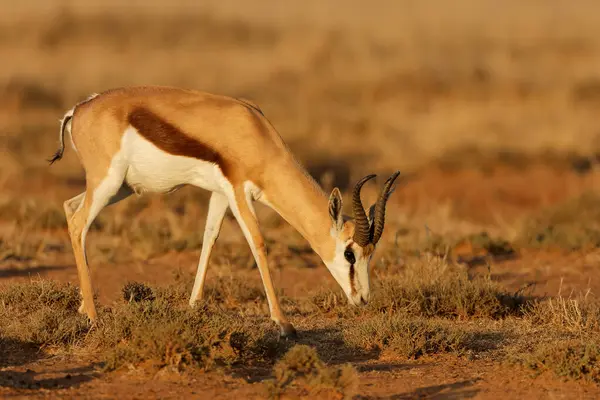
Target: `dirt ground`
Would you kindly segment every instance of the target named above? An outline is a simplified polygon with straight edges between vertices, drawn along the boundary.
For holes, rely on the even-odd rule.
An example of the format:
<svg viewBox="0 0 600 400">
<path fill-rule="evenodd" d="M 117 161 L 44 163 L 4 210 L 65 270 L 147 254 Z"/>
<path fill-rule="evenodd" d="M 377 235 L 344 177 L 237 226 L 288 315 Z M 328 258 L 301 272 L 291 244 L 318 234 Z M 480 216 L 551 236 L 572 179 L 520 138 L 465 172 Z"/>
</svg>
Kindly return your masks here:
<svg viewBox="0 0 600 400">
<path fill-rule="evenodd" d="M 176 1 L 127 6 L 91 0 L 54 6 L 31 0 L 21 2 L 0 20 L 0 159 L 0 244 L 9 243 L 8 250 L 0 246 L 0 285 L 42 278 L 77 284 L 77 273 L 61 211 L 63 201 L 85 191 L 85 179 L 74 152 L 69 147 L 64 160 L 50 168 L 45 161 L 56 149 L 59 119 L 72 104 L 90 94 L 116 86 L 151 83 L 191 87 L 250 98 L 259 104 L 300 159 L 327 190 L 336 185 L 347 195 L 356 179 L 374 171 L 382 177 L 397 168 L 404 172 L 388 206 L 386 228 L 373 268 L 392 257 L 397 265 L 407 264 L 432 232 L 448 239 L 484 232 L 507 240 L 516 249 L 506 257 L 483 258 L 470 244 L 453 244 L 453 253 L 473 277 L 488 274 L 511 293 L 526 289 L 530 297 L 596 295 L 600 292 L 600 243 L 574 248 L 553 244 L 538 246 L 521 244 L 521 234 L 532 217 L 600 189 L 600 126 L 596 115 L 600 104 L 600 9 L 595 3 L 583 1 L 571 7 L 552 1 L 544 4 L 510 1 L 498 9 L 494 2 L 463 0 L 452 9 L 443 2 L 376 1 L 367 9 L 359 2 L 305 2 L 287 6 L 264 0 L 252 4 L 236 1 L 192 3 Z M 4 398 L 267 398 L 271 370 L 244 366 L 225 370 L 172 372 L 136 366 L 104 373 L 98 355 L 24 346 L 16 353 L 0 354 L 0 396 Z M 540 374 L 494 357 L 435 354 L 412 360 L 390 354 L 355 357 L 348 353 L 322 360 L 332 365 L 350 362 L 358 372 L 357 399 L 555 398 L 559 399 L 600 398 L 600 385 L 586 380 L 567 380 L 546 372 Z M 91 231 L 88 242 L 93 280 L 101 305 L 120 301 L 122 286 L 132 280 L 165 287 L 180 276 L 190 278 L 195 272 L 200 252 L 198 245 L 176 250 L 153 236 L 123 239 L 124 224 L 159 225 L 168 209 L 172 236 L 202 236 L 208 195 L 186 188 L 172 202 L 153 195 L 142 212 L 124 202 L 104 210 L 100 228 Z M 257 209 L 270 250 L 269 259 L 276 289 L 289 298 L 304 298 L 316 288 L 339 290 L 328 271 L 299 235 L 269 209 Z M 260 278 L 238 225 L 227 216 L 208 273 L 208 284 L 233 273 L 253 287 L 261 288 Z M 317 342 L 323 331 L 337 326 L 337 316 L 292 316 L 301 341 Z M 31 216 L 46 209 L 59 215 L 54 227 Z M 374 185 L 364 188 L 364 202 L 374 201 L 378 189 Z M 259 304 L 266 316 L 267 304 Z"/>
</svg>

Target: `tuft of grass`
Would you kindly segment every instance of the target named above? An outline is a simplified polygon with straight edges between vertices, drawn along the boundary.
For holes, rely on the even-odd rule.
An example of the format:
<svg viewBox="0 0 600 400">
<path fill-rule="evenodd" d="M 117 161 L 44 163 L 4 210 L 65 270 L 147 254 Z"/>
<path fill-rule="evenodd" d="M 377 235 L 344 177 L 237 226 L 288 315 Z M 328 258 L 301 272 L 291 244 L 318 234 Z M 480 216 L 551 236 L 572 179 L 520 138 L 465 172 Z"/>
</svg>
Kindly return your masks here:
<svg viewBox="0 0 600 400">
<path fill-rule="evenodd" d="M 424 260 L 419 260 L 407 266 L 403 274 L 393 273 L 380 273 L 379 286 L 374 289 L 375 293 L 373 300 L 370 304 L 370 308 L 383 312 L 394 311 L 401 311 L 413 316 L 456 318 L 462 319 L 471 318 L 487 318 L 498 319 L 510 316 L 521 316 L 523 312 L 523 306 L 529 302 L 520 292 L 514 293 L 507 292 L 497 283 L 487 277 L 470 278 L 466 269 L 449 265 L 444 259 L 429 257 Z"/>
<path fill-rule="evenodd" d="M 525 310 L 525 316 L 532 326 L 539 326 L 541 325 L 552 326 L 558 329 L 574 333 L 589 332 L 596 332 L 600 333 L 600 307 L 597 302 L 591 301 L 586 298 L 576 299 L 567 298 L 561 296 L 547 299 L 544 301 L 538 301 L 529 305 Z"/>
<path fill-rule="evenodd" d="M 474 234 L 463 237 L 453 238 L 436 234 L 430 234 L 424 242 L 420 246 L 418 252 L 431 254 L 440 257 L 448 257 L 451 259 L 455 259 L 460 262 L 472 262 L 475 257 L 480 258 L 500 258 L 514 256 L 517 252 L 510 242 L 501 238 L 490 236 L 486 231 Z M 468 258 L 461 253 L 468 250 Z"/>
<path fill-rule="evenodd" d="M 43 243 L 39 240 L 28 240 L 24 241 L 16 240 L 7 237 L 5 238 L 0 237 L 0 261 L 11 260 L 19 260 L 21 261 L 34 259 L 40 253 L 40 249 Z"/>
<path fill-rule="evenodd" d="M 219 344 L 219 332 L 215 332 L 214 337 L 198 329 L 204 321 L 202 317 L 172 309 L 164 299 L 151 301 L 145 300 L 135 303 L 130 303 L 111 312 L 102 315 L 100 326 L 100 331 L 95 334 L 100 347 L 105 349 L 106 370 L 113 370 L 128 364 L 139 364 L 150 360 L 158 369 L 166 366 L 180 369 L 186 366 L 211 367 L 214 360 L 213 347 Z"/>
<path fill-rule="evenodd" d="M 89 332 L 89 326 L 86 318 L 79 314 L 77 310 L 80 304 L 79 291 L 75 286 L 58 284 L 52 281 L 36 280 L 29 283 L 17 283 L 9 285 L 0 290 L 0 332 L 3 337 L 37 345 L 42 347 L 53 346 L 64 346 L 69 347 L 81 343 L 85 334 Z"/>
<path fill-rule="evenodd" d="M 262 304 L 265 300 L 264 290 L 260 287 L 251 284 L 246 280 L 241 279 L 235 272 L 226 267 L 219 271 L 219 275 L 213 281 L 205 290 L 205 297 L 212 301 L 222 303 L 224 307 L 231 308 L 235 308 L 245 303 L 258 301 Z"/>
<path fill-rule="evenodd" d="M 348 301 L 346 297 L 341 291 L 320 290 L 310 296 L 308 300 L 309 304 L 313 306 L 317 310 L 324 313 L 335 312 L 340 316 L 348 313 L 352 313 L 353 308 L 348 307 Z"/>
<path fill-rule="evenodd" d="M 455 244 L 455 240 L 450 240 L 446 237 L 435 233 L 430 233 L 427 237 L 424 242 L 423 241 L 417 249 L 417 253 L 423 253 L 432 254 L 437 256 L 442 257 L 450 255 Z"/>
<path fill-rule="evenodd" d="M 193 309 L 188 306 L 186 298 L 178 288 L 157 289 L 133 282 L 126 285 L 122 290 L 126 301 L 114 305 L 110 308 L 100 308 L 97 324 L 91 327 L 86 317 L 78 313 L 80 298 L 78 289 L 73 286 L 41 280 L 28 283 L 12 284 L 0 291 L 0 340 L 13 340 L 42 347 L 53 346 L 64 349 L 76 346 L 97 352 L 104 359 L 106 370 L 112 370 L 127 365 L 149 363 L 158 368 L 168 367 L 178 369 L 193 367 L 207 369 L 215 365 L 229 365 L 237 363 L 271 362 L 286 345 L 279 342 L 277 331 L 267 318 L 256 317 L 251 320 L 243 319 L 235 312 L 225 310 L 214 304 L 204 303 Z"/>
<path fill-rule="evenodd" d="M 278 335 L 266 318 L 250 321 L 242 319 L 234 312 L 230 312 L 213 304 L 203 303 L 193 309 L 188 306 L 186 297 L 176 288 L 158 289 L 135 283 L 130 283 L 122 290 L 127 301 L 106 310 L 100 315 L 99 328 L 88 343 L 104 350 L 106 362 L 106 369 L 111 370 L 119 368 L 125 365 L 149 362 L 157 368 L 168 367 L 178 369 L 189 367 L 208 369 L 216 364 L 228 365 L 240 362 L 253 362 L 267 359 L 279 351 Z"/>
<path fill-rule="evenodd" d="M 541 343 L 530 353 L 523 353 L 518 360 L 525 366 L 534 370 L 539 373 L 547 371 L 552 371 L 556 376 L 575 380 L 586 379 L 600 384 L 600 343 L 596 340 L 582 340 L 580 339 L 560 342 Z"/>
<path fill-rule="evenodd" d="M 324 392 L 333 393 L 344 398 L 352 398 L 357 388 L 358 378 L 356 370 L 349 364 L 338 367 L 327 366 L 319 357 L 315 348 L 305 345 L 294 345 L 276 364 L 273 369 L 274 379 L 270 384 L 269 389 L 271 398 L 279 398 L 287 391 L 293 388 L 298 389 L 302 395 L 309 395 L 314 396 Z"/>
<path fill-rule="evenodd" d="M 525 310 L 525 317 L 532 326 L 551 326 L 557 329 L 564 330 L 575 333 L 590 332 L 596 332 L 600 333 L 600 307 L 598 303 L 591 300 L 586 297 L 579 299 L 573 299 L 560 296 L 555 298 L 550 298 L 544 301 L 538 301 L 529 305 Z"/>
<path fill-rule="evenodd" d="M 466 331 L 457 326 L 453 326 L 438 320 L 408 318 L 398 315 L 382 314 L 345 328 L 343 332 L 344 342 L 349 346 L 369 351 L 375 350 L 388 352 L 411 359 L 416 359 L 425 355 L 444 353 L 459 353 L 467 349 L 470 338 Z"/>
<path fill-rule="evenodd" d="M 123 299 L 128 302 L 153 301 L 155 297 L 152 289 L 144 284 L 136 282 L 129 282 L 122 288 Z"/>
<path fill-rule="evenodd" d="M 537 216 L 526 221 L 517 241 L 527 246 L 538 247 L 552 247 L 569 250 L 575 250 L 600 247 L 600 196 L 591 193 L 586 194 L 544 211 Z"/>
<path fill-rule="evenodd" d="M 67 222 L 62 205 L 36 199 L 14 199 L 0 204 L 0 220 L 10 221 L 20 226 L 26 226 L 30 228 L 45 229 L 62 229 L 67 227 Z"/>
<path fill-rule="evenodd" d="M 486 231 L 470 235 L 461 241 L 467 243 L 471 246 L 474 252 L 479 252 L 483 251 L 487 255 L 495 257 L 507 256 L 515 254 L 515 250 L 511 244 L 506 240 L 496 237 L 492 237 Z"/>
<path fill-rule="evenodd" d="M 27 227 L 13 225 L 12 229 L 8 229 L 0 233 L 0 262 L 8 260 L 17 261 L 27 261 L 42 258 L 52 252 L 62 252 L 70 248 L 70 242 L 67 235 L 55 235 L 47 231 L 41 231 Z"/>
<path fill-rule="evenodd" d="M 132 247 L 138 257 L 145 258 L 151 257 L 166 253 L 171 250 L 180 251 L 199 248 L 201 244 L 201 236 L 199 233 L 193 234 L 189 232 L 184 233 L 180 219 L 171 212 L 167 210 L 163 215 L 147 216 L 144 218 L 137 218 L 124 230 L 123 235 L 126 240 Z M 196 231 L 201 232 L 200 227 Z"/>
<path fill-rule="evenodd" d="M 117 253 L 125 259 L 146 259 L 164 254 L 173 251 L 177 252 L 200 249 L 202 244 L 206 201 L 195 191 L 183 188 L 171 194 L 164 196 L 151 195 L 133 196 L 100 214 L 93 223 L 91 229 L 102 233 L 103 237 L 111 237 L 119 240 L 119 246 L 109 248 L 110 252 L 126 249 Z"/>
</svg>

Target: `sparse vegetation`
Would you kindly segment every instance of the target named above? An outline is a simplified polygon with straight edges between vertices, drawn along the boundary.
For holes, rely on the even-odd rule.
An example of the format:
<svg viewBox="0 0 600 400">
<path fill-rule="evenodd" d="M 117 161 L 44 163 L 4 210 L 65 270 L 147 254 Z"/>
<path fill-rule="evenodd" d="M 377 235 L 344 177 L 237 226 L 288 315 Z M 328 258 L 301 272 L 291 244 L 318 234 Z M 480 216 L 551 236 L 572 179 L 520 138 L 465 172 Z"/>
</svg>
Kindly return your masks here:
<svg viewBox="0 0 600 400">
<path fill-rule="evenodd" d="M 567 298 L 560 296 L 553 298 L 549 298 L 544 301 L 539 301 L 529 304 L 526 309 L 525 314 L 532 326 L 549 325 L 567 331 L 574 333 L 583 333 L 600 332 L 600 304 L 590 298 L 585 297 L 579 298 Z"/>
<path fill-rule="evenodd" d="M 536 346 L 531 353 L 521 354 L 520 359 L 521 363 L 539 373 L 550 371 L 560 377 L 568 379 L 587 379 L 600 384 L 600 343 L 594 340 L 570 340 L 560 342 L 542 343 Z"/>
<path fill-rule="evenodd" d="M 210 289 L 225 296 L 210 295 L 194 309 L 187 307 L 190 283 L 184 280 L 165 288 L 153 287 L 132 281 L 124 286 L 122 300 L 109 307 L 101 307 L 97 324 L 93 327 L 77 312 L 80 296 L 76 287 L 42 280 L 6 286 L 0 293 L 0 339 L 68 352 L 78 348 L 101 354 L 106 372 L 126 366 L 149 366 L 174 370 L 228 368 L 244 365 L 273 365 L 285 351 L 290 350 L 275 364 L 270 392 L 274 398 L 290 390 L 308 394 L 323 391 L 332 391 L 346 397 L 355 392 L 357 377 L 352 366 L 330 367 L 318 357 L 315 348 L 280 341 L 276 330 L 265 314 L 253 310 L 257 287 L 231 279 L 223 282 L 222 278 Z M 597 380 L 597 344 L 592 338 L 599 332 L 599 306 L 591 299 L 572 300 L 560 298 L 526 302 L 520 295 L 509 295 L 489 279 L 471 280 L 436 257 L 400 273 L 387 271 L 371 307 L 364 309 L 348 307 L 337 293 L 324 291 L 303 299 L 285 299 L 284 303 L 306 316 L 321 319 L 332 313 L 338 321 L 336 346 L 343 346 L 350 353 L 416 359 L 443 353 L 465 356 L 506 352 L 510 360 L 539 371 L 550 370 L 561 376 Z M 530 351 L 526 351 L 530 334 L 543 330 L 542 341 Z M 502 333 L 498 331 L 497 320 L 511 321 Z M 574 346 L 575 335 L 579 336 L 579 345 Z M 513 337 L 511 341 L 504 341 L 503 336 Z M 326 352 L 333 354 L 337 350 L 330 348 Z"/>
<path fill-rule="evenodd" d="M 510 316 L 518 316 L 522 314 L 522 307 L 527 303 L 527 298 L 521 293 L 509 293 L 488 277 L 482 277 L 470 278 L 466 269 L 458 266 L 453 266 L 443 259 L 436 257 L 430 257 L 425 259 L 417 260 L 406 268 L 402 273 L 381 273 L 379 286 L 370 307 L 383 311 L 396 311 L 415 316 L 430 317 L 441 317 L 465 319 L 470 318 L 490 318 L 495 319 Z"/>
<path fill-rule="evenodd" d="M 600 247 L 600 197 L 593 193 L 587 193 L 577 198 L 547 209 L 526 223 L 520 236 L 519 240 L 526 245 L 537 247 L 551 247 L 569 250 L 587 249 Z"/>
<path fill-rule="evenodd" d="M 337 320 L 332 340 L 347 353 L 415 360 L 445 353 L 460 357 L 482 357 L 503 358 L 538 372 L 548 371 L 564 378 L 598 380 L 598 343 L 593 338 L 600 330 L 600 307 L 591 295 L 579 298 L 558 297 L 534 300 L 521 291 L 509 292 L 487 274 L 469 274 L 471 263 L 464 257 L 484 257 L 489 266 L 506 255 L 518 256 L 512 243 L 483 233 L 454 238 L 437 235 L 424 245 L 424 252 L 410 255 L 400 267 L 396 248 L 383 256 L 375 271 L 374 296 L 367 308 L 349 307 L 344 295 L 337 291 L 318 290 L 306 297 L 282 298 L 282 302 L 292 313 L 327 324 L 330 317 Z M 99 309 L 99 323 L 93 327 L 78 313 L 79 295 L 77 287 L 41 280 L 9 286 L 0 291 L 0 340 L 13 346 L 32 346 L 68 354 L 74 351 L 95 352 L 103 362 L 104 371 L 143 367 L 175 371 L 233 369 L 256 365 L 274 367 L 269 392 L 273 398 L 293 393 L 309 395 L 324 394 L 347 397 L 356 392 L 358 374 L 352 366 L 329 365 L 320 359 L 312 341 L 291 348 L 293 343 L 279 341 L 277 331 L 267 317 L 263 290 L 260 285 L 237 277 L 235 266 L 221 265 L 205 291 L 205 301 L 192 310 L 187 305 L 192 280 L 178 278 L 171 287 L 159 288 L 132 281 L 123 287 L 122 301 Z M 176 195 L 166 203 L 167 218 L 156 221 L 145 214 L 154 205 L 146 200 L 136 200 L 100 220 L 93 228 L 95 232 L 125 238 L 126 243 L 150 250 L 138 255 L 144 257 L 189 247 L 178 247 L 176 238 L 186 237 L 193 225 L 179 225 L 190 213 L 199 214 L 200 208 L 190 208 L 185 191 L 179 199 Z M 563 238 L 579 240 L 575 244 L 589 243 L 591 228 L 580 236 L 572 236 L 570 228 L 582 233 L 583 221 L 572 223 L 570 218 L 576 210 L 585 209 L 588 228 L 593 226 L 595 198 L 584 197 L 537 218 L 560 233 L 550 242 L 564 248 Z M 8 235 L 0 243 L 3 247 L 2 259 L 34 259 L 45 253 L 51 243 L 68 238 L 65 232 L 61 235 L 24 236 Z M 16 225 L 49 232 L 65 228 L 48 222 L 53 208 L 30 207 L 27 211 L 10 211 L 21 216 Z M 527 336 L 538 335 L 542 329 L 540 344 L 531 343 Z M 154 225 L 162 226 L 165 233 L 151 229 Z"/>
<path fill-rule="evenodd" d="M 269 388 L 271 398 L 280 398 L 283 393 L 292 388 L 298 389 L 301 395 L 309 395 L 314 396 L 326 391 L 332 391 L 345 399 L 351 399 L 357 389 L 358 378 L 355 369 L 349 364 L 339 367 L 327 366 L 319 357 L 315 349 L 306 345 L 295 345 L 276 364 L 273 369 L 274 379 Z"/>
<path fill-rule="evenodd" d="M 277 353 L 278 342 L 277 335 L 266 318 L 256 318 L 252 321 L 241 319 L 234 313 L 212 303 L 193 309 L 188 307 L 180 288 L 154 289 L 140 283 L 130 283 L 125 286 L 123 292 L 128 301 L 116 304 L 111 308 L 101 308 L 97 326 L 90 326 L 86 318 L 78 313 L 79 295 L 77 288 L 70 285 L 59 285 L 50 281 L 39 280 L 26 284 L 12 285 L 0 292 L 0 334 L 3 340 L 12 339 L 45 347 L 52 346 L 65 350 L 84 347 L 100 352 L 103 356 L 106 370 L 113 370 L 125 365 L 151 362 L 156 368 L 171 367 L 178 369 L 186 367 L 210 368 L 214 363 L 231 364 L 238 361 L 251 362 Z"/>
<path fill-rule="evenodd" d="M 86 319 L 77 312 L 79 305 L 79 293 L 76 287 L 69 285 L 60 285 L 51 281 L 37 280 L 30 283 L 15 284 L 3 287 L 0 291 L 0 338 L 5 339 L 16 339 L 24 343 L 30 343 L 42 347 L 55 346 L 67 348 L 81 344 L 83 337 L 89 329 Z"/>
<path fill-rule="evenodd" d="M 475 234 L 455 237 L 428 232 L 426 239 L 417 244 L 411 243 L 413 247 L 410 251 L 419 254 L 429 254 L 441 257 L 446 257 L 459 263 L 463 263 L 469 265 L 485 263 L 490 263 L 496 260 L 507 259 L 516 256 L 517 252 L 513 245 L 507 240 L 497 237 L 491 237 L 486 231 Z"/>
<path fill-rule="evenodd" d="M 12 223 L 24 227 L 42 229 L 57 229 L 66 228 L 67 224 L 62 205 L 51 203 L 37 199 L 24 199 L 20 198 L 0 203 L 0 220 Z"/>
<path fill-rule="evenodd" d="M 382 314 L 348 327 L 344 331 L 344 341 L 353 347 L 368 350 L 376 350 L 411 359 L 416 359 L 422 356 L 448 352 L 458 354 L 468 349 L 469 335 L 461 328 L 436 320 L 411 318 L 404 315 L 390 314 Z"/>
</svg>

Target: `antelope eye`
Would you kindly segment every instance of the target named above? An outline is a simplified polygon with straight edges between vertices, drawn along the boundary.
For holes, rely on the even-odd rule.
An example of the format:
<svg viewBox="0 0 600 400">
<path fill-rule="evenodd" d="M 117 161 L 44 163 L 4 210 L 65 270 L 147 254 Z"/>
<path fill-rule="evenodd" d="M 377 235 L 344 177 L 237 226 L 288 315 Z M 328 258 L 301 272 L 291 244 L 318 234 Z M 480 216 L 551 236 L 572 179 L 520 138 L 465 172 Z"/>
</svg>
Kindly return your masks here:
<svg viewBox="0 0 600 400">
<path fill-rule="evenodd" d="M 345 249 L 344 255 L 345 259 L 351 264 L 354 264 L 355 262 L 355 256 L 352 250 L 348 249 L 346 251 Z"/>
</svg>

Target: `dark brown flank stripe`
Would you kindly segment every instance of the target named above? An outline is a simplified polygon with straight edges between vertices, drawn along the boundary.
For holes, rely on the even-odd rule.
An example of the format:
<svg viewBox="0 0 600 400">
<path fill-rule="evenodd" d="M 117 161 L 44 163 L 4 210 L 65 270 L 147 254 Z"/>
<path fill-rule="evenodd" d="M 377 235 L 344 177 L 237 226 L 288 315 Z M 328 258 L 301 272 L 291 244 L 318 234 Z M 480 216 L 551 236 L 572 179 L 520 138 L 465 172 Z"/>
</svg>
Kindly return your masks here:
<svg viewBox="0 0 600 400">
<path fill-rule="evenodd" d="M 131 111 L 127 117 L 128 123 L 136 129 L 138 133 L 162 150 L 170 154 L 175 155 L 190 157 L 217 164 L 226 176 L 226 164 L 220 154 L 208 146 L 188 136 L 178 128 L 172 124 L 166 121 L 151 111 L 143 107 L 139 107 Z"/>
</svg>

